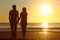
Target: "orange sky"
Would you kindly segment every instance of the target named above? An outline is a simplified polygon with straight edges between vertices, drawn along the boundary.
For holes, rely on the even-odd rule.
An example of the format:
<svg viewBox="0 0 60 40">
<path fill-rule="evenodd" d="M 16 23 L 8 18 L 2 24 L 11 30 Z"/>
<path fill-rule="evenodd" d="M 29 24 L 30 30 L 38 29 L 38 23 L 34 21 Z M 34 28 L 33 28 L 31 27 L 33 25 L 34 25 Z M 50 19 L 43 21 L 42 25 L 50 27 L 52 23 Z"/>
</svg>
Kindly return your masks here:
<svg viewBox="0 0 60 40">
<path fill-rule="evenodd" d="M 16 4 L 17 8 L 17 9 L 19 12 L 20 14 L 22 7 L 26 6 L 25 7 L 27 8 L 28 16 L 28 22 L 35 23 L 47 21 L 45 22 L 60 22 L 60 1 L 58 0 L 0 0 L 0 22 L 8 22 L 8 15 L 9 17 L 8 13 L 9 15 L 9 10 L 13 9 L 11 8 L 13 4 Z M 40 11 L 40 7 L 43 5 L 45 5 L 45 4 L 49 5 L 51 9 L 51 12 L 46 16 L 40 15 L 42 14 L 38 11 Z"/>
</svg>

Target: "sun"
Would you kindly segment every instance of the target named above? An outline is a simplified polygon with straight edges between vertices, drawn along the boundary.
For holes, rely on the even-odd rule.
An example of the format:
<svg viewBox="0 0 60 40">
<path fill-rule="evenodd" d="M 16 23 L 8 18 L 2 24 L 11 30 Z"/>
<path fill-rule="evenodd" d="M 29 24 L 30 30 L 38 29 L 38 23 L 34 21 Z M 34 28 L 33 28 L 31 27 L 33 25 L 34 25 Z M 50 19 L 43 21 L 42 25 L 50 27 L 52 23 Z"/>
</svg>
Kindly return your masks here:
<svg viewBox="0 0 60 40">
<path fill-rule="evenodd" d="M 40 13 L 43 15 L 48 15 L 50 13 L 51 9 L 49 5 L 42 5 L 40 8 Z"/>
</svg>

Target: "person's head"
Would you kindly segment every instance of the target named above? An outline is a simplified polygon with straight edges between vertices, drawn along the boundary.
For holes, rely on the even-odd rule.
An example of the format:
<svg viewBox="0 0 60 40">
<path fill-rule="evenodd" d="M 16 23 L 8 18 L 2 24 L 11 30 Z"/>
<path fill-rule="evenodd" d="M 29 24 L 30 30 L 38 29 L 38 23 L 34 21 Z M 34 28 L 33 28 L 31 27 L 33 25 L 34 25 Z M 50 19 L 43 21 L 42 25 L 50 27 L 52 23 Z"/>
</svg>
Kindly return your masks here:
<svg viewBox="0 0 60 40">
<path fill-rule="evenodd" d="M 23 7 L 22 10 L 24 12 L 26 12 L 26 7 Z"/>
<path fill-rule="evenodd" d="M 16 5 L 14 5 L 12 6 L 13 10 L 16 10 Z"/>
</svg>

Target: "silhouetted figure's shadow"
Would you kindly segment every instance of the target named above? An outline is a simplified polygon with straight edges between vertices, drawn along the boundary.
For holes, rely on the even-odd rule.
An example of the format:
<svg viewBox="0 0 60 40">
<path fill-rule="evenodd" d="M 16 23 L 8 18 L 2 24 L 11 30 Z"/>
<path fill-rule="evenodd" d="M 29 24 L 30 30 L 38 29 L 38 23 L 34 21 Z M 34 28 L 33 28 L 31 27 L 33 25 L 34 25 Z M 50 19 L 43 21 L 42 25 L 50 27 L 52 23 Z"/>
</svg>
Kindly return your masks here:
<svg viewBox="0 0 60 40">
<path fill-rule="evenodd" d="M 11 38 L 14 40 L 15 40 L 16 36 L 16 32 L 18 19 L 19 15 L 18 17 L 18 11 L 16 9 L 16 5 L 13 5 L 12 8 L 14 9 L 10 10 L 9 15 L 9 20 L 11 28 Z"/>
<path fill-rule="evenodd" d="M 22 30 L 23 38 L 24 40 L 26 32 L 27 20 L 27 15 L 26 8 L 24 6 L 22 9 L 22 13 L 21 11 L 19 21 L 21 18 L 21 22 L 20 22 Z"/>
</svg>

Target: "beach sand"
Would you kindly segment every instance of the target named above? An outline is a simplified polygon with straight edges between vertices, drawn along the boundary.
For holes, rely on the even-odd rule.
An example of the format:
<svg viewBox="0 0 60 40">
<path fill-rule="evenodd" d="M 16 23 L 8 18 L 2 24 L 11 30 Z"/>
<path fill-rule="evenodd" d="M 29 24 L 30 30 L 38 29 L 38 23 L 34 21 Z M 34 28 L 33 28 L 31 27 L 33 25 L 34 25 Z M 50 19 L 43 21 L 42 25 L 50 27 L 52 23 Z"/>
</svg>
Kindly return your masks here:
<svg viewBox="0 0 60 40">
<path fill-rule="evenodd" d="M 60 40 L 60 32 L 35 32 L 30 31 L 26 32 L 26 34 L 25 39 L 28 40 Z M 11 31 L 0 31 L 0 40 L 10 40 L 11 35 Z M 18 31 L 16 37 L 16 39 L 21 40 L 22 40 L 21 37 L 22 39 L 22 35 L 21 31 Z"/>
</svg>

